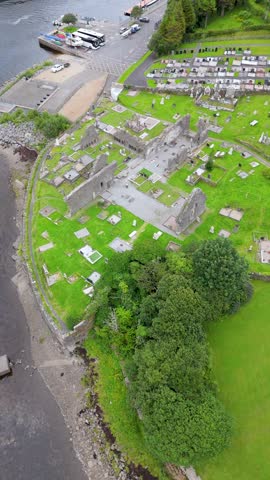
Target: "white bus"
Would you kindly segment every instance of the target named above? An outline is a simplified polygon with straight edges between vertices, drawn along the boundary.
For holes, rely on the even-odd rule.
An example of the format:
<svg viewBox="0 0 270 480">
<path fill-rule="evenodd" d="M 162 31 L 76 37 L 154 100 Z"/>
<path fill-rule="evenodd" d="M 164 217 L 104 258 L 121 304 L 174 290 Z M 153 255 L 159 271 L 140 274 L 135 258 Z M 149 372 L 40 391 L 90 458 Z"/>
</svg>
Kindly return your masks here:
<svg viewBox="0 0 270 480">
<path fill-rule="evenodd" d="M 105 35 L 101 33 L 92 30 L 81 28 L 78 31 L 78 33 L 83 33 L 81 34 L 92 36 L 90 37 L 96 38 L 99 42 L 100 46 L 106 45 L 105 44 Z"/>
<path fill-rule="evenodd" d="M 73 33 L 72 35 L 75 37 L 79 37 L 83 42 L 83 45 L 89 48 L 96 50 L 100 48 L 100 45 L 99 40 L 89 35 L 84 34 L 79 31 Z"/>
</svg>

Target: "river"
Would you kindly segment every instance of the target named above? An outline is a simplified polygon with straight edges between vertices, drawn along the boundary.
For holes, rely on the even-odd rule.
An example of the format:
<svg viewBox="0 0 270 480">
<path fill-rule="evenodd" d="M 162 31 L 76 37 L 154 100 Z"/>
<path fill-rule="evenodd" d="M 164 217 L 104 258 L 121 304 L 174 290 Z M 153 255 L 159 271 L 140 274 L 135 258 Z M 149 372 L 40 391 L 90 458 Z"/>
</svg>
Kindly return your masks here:
<svg viewBox="0 0 270 480">
<path fill-rule="evenodd" d="M 0 150 L 0 313 L 0 354 L 7 353 L 14 360 L 22 358 L 22 366 L 16 367 L 13 376 L 0 381 L 0 480 L 86 480 L 81 465 L 75 456 L 69 434 L 60 411 L 56 403 L 37 370 L 32 376 L 26 366 L 33 364 L 30 345 L 29 331 L 24 312 L 15 287 L 11 280 L 15 273 L 15 265 L 11 257 L 14 252 L 12 245 L 17 235 L 15 221 L 16 207 L 13 193 L 9 183 L 9 170 L 5 152 Z M 127 0 L 81 0 L 77 2 L 70 0 L 0 0 L 0 28 L 1 32 L 0 51 L 0 84 L 35 63 L 39 63 L 49 55 L 38 46 L 37 37 L 39 33 L 49 31 L 55 18 L 69 11 L 83 15 L 109 19 L 119 22 L 121 13 L 131 3 Z"/>
<path fill-rule="evenodd" d="M 127 7 L 132 6 L 134 0 L 81 0 L 77 1 L 71 0 L 0 0 L 0 29 L 1 33 L 0 48 L 0 85 L 6 80 L 35 63 L 39 63 L 48 57 L 48 52 L 40 48 L 38 43 L 37 38 L 40 33 L 47 33 L 52 27 L 53 20 L 68 12 L 73 12 L 82 16 L 94 17 L 97 19 L 107 19 L 116 22 L 123 20 L 123 12 Z"/>
</svg>

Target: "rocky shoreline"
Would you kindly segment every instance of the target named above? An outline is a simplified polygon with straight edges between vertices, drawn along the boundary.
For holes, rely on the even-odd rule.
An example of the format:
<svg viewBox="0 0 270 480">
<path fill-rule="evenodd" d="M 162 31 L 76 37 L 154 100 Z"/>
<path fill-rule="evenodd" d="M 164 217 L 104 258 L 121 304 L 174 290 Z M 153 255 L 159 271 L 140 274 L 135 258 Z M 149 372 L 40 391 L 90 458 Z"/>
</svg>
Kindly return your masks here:
<svg viewBox="0 0 270 480">
<path fill-rule="evenodd" d="M 19 155 L 14 153 L 11 147 L 4 150 L 11 171 L 13 188 L 16 194 L 16 205 L 17 211 L 16 222 L 20 233 L 14 245 L 15 254 L 12 258 L 16 263 L 17 273 L 13 280 L 17 288 L 20 300 L 24 310 L 30 332 L 31 342 L 31 351 L 34 362 L 34 367 L 38 370 L 57 403 L 65 420 L 76 455 L 81 462 L 84 470 L 90 480 L 140 480 L 157 480 L 148 470 L 141 466 L 137 466 L 125 459 L 118 446 L 109 426 L 104 420 L 103 412 L 99 405 L 95 387 L 97 376 L 95 369 L 95 359 L 88 359 L 81 347 L 71 356 L 50 332 L 42 317 L 32 290 L 23 257 L 17 252 L 22 243 L 23 214 L 24 210 L 26 190 L 25 186 L 29 175 L 30 168 L 29 164 L 19 160 Z M 86 381 L 82 382 L 83 377 Z"/>
<path fill-rule="evenodd" d="M 16 124 L 12 122 L 5 123 L 0 123 L 0 146 L 6 147 L 11 146 L 18 146 L 22 145 L 27 146 L 36 145 L 44 142 L 44 136 L 39 132 L 37 132 L 35 126 L 33 122 L 27 122 Z"/>
</svg>

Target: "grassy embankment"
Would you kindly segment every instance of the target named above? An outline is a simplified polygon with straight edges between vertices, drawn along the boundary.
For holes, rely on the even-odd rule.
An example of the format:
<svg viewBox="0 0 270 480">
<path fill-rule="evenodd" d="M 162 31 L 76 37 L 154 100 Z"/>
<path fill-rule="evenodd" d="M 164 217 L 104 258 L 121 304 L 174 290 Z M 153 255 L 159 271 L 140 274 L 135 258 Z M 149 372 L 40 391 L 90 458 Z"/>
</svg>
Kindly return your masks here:
<svg viewBox="0 0 270 480">
<path fill-rule="evenodd" d="M 270 417 L 270 358 L 268 354 L 270 330 L 269 315 L 270 284 L 261 282 L 254 282 L 255 291 L 252 300 L 235 315 L 229 317 L 211 326 L 209 330 L 209 340 L 212 351 L 214 372 L 220 389 L 220 398 L 234 419 L 234 433 L 231 446 L 214 460 L 206 465 L 199 465 L 198 470 L 203 480 L 230 480 L 234 478 L 241 480 L 253 479 L 260 480 L 268 480 L 270 476 L 270 433 L 269 429 Z"/>
</svg>

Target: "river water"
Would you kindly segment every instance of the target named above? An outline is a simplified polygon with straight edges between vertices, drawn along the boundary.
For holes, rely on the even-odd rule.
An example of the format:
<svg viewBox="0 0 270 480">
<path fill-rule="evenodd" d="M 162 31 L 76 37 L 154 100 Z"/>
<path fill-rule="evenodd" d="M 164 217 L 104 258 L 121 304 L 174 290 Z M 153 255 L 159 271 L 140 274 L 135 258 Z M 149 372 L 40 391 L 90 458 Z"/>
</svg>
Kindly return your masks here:
<svg viewBox="0 0 270 480">
<path fill-rule="evenodd" d="M 15 369 L 13 376 L 0 381 L 0 480 L 86 480 L 81 466 L 75 456 L 62 415 L 54 399 L 37 371 L 31 376 L 24 366 L 33 364 L 31 353 L 29 333 L 26 319 L 14 285 L 11 280 L 15 273 L 15 265 L 11 258 L 13 252 L 12 245 L 16 238 L 17 231 L 14 219 L 16 212 L 14 196 L 9 183 L 9 169 L 4 151 L 0 151 L 0 355 L 7 353 L 13 359 L 23 358 L 23 367 Z M 37 37 L 40 33 L 49 31 L 52 26 L 52 21 L 68 11 L 88 16 L 120 22 L 122 11 L 131 4 L 128 0 L 44 0 L 0 0 L 0 85 L 6 80 L 35 63 L 43 61 L 49 54 L 38 46 Z"/>
<path fill-rule="evenodd" d="M 133 5 L 133 0 L 27 0 L 0 0 L 0 85 L 6 80 L 35 63 L 39 63 L 48 57 L 48 52 L 40 48 L 38 43 L 37 38 L 40 33 L 47 33 L 52 27 L 53 20 L 68 12 L 73 12 L 82 16 L 94 17 L 97 19 L 107 19 L 116 22 L 123 20 L 123 13 L 126 8 Z"/>
</svg>

